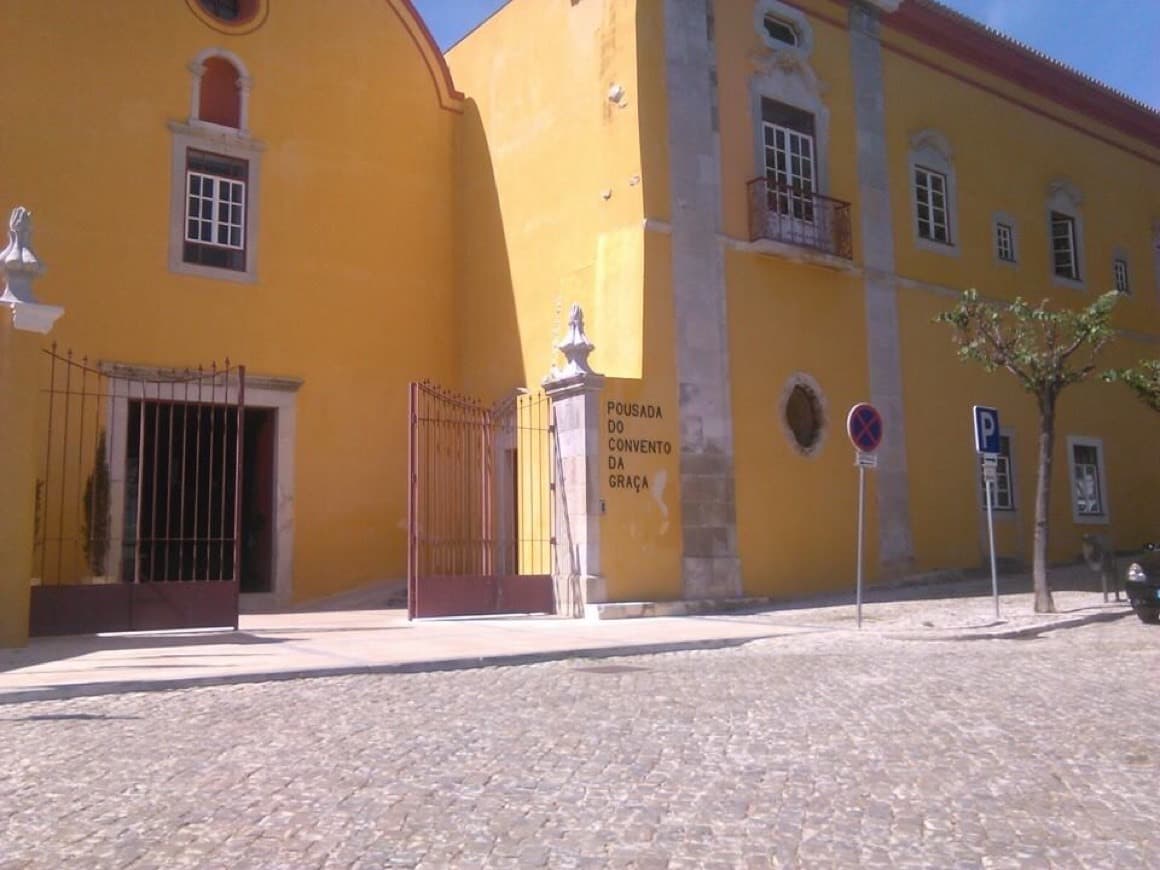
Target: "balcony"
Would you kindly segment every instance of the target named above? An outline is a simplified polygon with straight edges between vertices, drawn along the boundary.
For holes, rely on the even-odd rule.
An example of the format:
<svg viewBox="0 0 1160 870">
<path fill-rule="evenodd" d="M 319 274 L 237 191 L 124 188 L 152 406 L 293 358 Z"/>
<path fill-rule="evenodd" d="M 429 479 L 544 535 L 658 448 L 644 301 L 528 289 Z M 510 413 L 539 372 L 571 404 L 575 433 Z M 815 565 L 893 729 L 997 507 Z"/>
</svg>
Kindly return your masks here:
<svg viewBox="0 0 1160 870">
<path fill-rule="evenodd" d="M 849 261 L 853 258 L 850 203 L 761 178 L 748 182 L 750 225 L 750 242 L 757 243 L 764 240 L 810 250 L 832 258 Z"/>
</svg>

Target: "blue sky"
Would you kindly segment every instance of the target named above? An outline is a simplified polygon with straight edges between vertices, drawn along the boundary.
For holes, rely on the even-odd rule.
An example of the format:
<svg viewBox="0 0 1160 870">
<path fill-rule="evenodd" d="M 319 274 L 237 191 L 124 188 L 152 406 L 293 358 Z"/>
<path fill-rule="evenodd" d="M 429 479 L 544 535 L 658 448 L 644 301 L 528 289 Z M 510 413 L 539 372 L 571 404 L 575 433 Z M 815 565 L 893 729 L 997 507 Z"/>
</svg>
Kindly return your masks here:
<svg viewBox="0 0 1160 870">
<path fill-rule="evenodd" d="M 944 0 L 948 5 L 1145 102 L 1160 109 L 1160 0 Z M 447 47 L 502 5 L 504 0 L 414 0 L 440 45 Z"/>
</svg>

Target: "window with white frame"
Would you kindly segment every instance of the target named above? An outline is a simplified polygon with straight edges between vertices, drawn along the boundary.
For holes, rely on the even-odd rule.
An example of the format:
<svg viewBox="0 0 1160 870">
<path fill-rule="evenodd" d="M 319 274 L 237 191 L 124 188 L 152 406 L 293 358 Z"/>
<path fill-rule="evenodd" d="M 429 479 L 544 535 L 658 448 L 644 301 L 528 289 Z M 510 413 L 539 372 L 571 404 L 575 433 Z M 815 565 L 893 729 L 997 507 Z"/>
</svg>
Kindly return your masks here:
<svg viewBox="0 0 1160 870">
<path fill-rule="evenodd" d="M 765 32 L 770 39 L 794 47 L 798 46 L 800 40 L 796 27 L 790 22 L 776 15 L 768 14 L 764 16 L 763 25 Z"/>
<path fill-rule="evenodd" d="M 767 99 L 762 101 L 762 112 L 765 173 L 770 211 L 809 223 L 814 221 L 814 196 L 816 184 L 815 121 L 811 113 Z"/>
<path fill-rule="evenodd" d="M 1125 294 L 1131 294 L 1131 289 L 1128 264 L 1126 257 L 1117 256 L 1113 261 L 1113 268 L 1114 288 L 1118 293 Z"/>
<path fill-rule="evenodd" d="M 1052 210 L 1051 215 L 1051 232 L 1054 274 L 1059 277 L 1075 281 L 1080 280 L 1076 221 L 1073 216 Z"/>
<path fill-rule="evenodd" d="M 241 271 L 246 269 L 246 218 L 248 165 L 246 161 L 192 149 L 187 152 L 185 229 L 183 259 L 187 263 Z"/>
<path fill-rule="evenodd" d="M 995 233 L 996 255 L 1002 261 L 1010 263 L 1016 262 L 1015 238 L 1013 224 L 998 220 L 995 224 Z"/>
<path fill-rule="evenodd" d="M 1047 211 L 1049 248 L 1052 281 L 1056 284 L 1083 290 L 1085 273 L 1084 240 L 1084 221 L 1082 211 L 1083 196 L 1074 185 L 1065 179 L 1057 179 L 1048 186 Z"/>
<path fill-rule="evenodd" d="M 1015 511 L 1015 502 L 1014 483 L 1012 466 L 1011 439 L 1009 435 L 1000 435 L 1000 451 L 997 457 L 996 474 L 996 480 L 992 487 L 991 496 L 993 509 L 1001 511 Z M 981 485 L 983 492 L 983 504 L 986 505 L 986 480 L 981 478 Z"/>
<path fill-rule="evenodd" d="M 1073 509 L 1076 520 L 1081 522 L 1102 519 L 1107 516 L 1107 506 L 1106 483 L 1103 458 L 1102 442 L 1096 439 L 1072 438 L 1069 442 L 1069 456 L 1071 468 L 1073 495 Z"/>
<path fill-rule="evenodd" d="M 948 140 L 936 130 L 926 129 L 911 138 L 909 157 L 909 170 L 914 208 L 914 232 L 917 246 L 934 252 L 957 255 L 955 221 L 956 206 L 955 173 L 952 154 Z"/>
<path fill-rule="evenodd" d="M 915 166 L 915 179 L 917 232 L 920 238 L 944 244 L 951 244 L 948 204 L 948 180 L 946 174 L 921 166 Z"/>
</svg>

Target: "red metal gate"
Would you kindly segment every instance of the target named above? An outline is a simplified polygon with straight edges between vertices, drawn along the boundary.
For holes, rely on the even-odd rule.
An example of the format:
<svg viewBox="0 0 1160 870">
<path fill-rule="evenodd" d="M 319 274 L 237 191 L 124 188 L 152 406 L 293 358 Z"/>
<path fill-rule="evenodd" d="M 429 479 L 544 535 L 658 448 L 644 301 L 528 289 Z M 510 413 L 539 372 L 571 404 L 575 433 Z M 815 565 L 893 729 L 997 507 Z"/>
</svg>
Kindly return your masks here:
<svg viewBox="0 0 1160 870">
<path fill-rule="evenodd" d="M 53 347 L 48 353 L 45 456 L 38 482 L 30 634 L 41 635 L 237 626 L 243 449 L 245 367 L 217 366 L 180 371 L 162 371 L 89 364 Z"/>
<path fill-rule="evenodd" d="M 410 618 L 556 612 L 553 579 L 555 450 L 549 399 L 544 394 L 522 392 L 490 408 L 425 382 L 410 387 L 410 458 L 408 604 Z"/>
</svg>

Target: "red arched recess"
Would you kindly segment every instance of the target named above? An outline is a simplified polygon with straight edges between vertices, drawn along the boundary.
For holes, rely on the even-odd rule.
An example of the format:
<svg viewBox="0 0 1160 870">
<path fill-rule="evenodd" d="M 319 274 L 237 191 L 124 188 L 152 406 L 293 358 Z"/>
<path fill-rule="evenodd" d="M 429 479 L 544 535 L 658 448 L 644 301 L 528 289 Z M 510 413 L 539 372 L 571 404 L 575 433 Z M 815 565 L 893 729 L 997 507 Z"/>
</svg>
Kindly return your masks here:
<svg viewBox="0 0 1160 870">
<path fill-rule="evenodd" d="M 439 98 L 441 108 L 461 113 L 464 94 L 456 89 L 449 69 L 443 55 L 422 18 L 410 0 L 384 0 L 398 17 L 422 55 L 427 65 Z"/>
<path fill-rule="evenodd" d="M 232 128 L 239 128 L 241 123 L 241 95 L 238 84 L 240 73 L 229 60 L 219 57 L 209 57 L 204 62 L 204 73 L 201 79 L 198 118 L 203 121 L 209 122 Z"/>
</svg>

